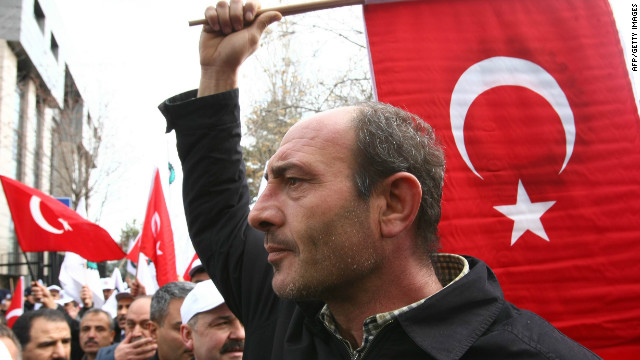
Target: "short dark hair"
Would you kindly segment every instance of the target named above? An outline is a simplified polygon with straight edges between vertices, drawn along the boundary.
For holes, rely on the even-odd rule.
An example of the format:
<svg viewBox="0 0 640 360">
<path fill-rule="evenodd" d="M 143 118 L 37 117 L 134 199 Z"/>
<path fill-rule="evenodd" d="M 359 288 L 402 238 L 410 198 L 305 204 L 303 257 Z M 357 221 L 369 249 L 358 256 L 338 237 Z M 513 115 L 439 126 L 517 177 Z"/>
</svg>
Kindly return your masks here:
<svg viewBox="0 0 640 360">
<path fill-rule="evenodd" d="M 7 325 L 1 324 L 0 325 L 0 338 L 7 338 L 11 340 L 16 346 L 18 349 L 20 353 L 22 348 L 22 347 L 19 340 L 11 328 L 10 329 Z"/>
<path fill-rule="evenodd" d="M 108 320 L 109 327 L 109 331 L 114 331 L 115 327 L 114 328 L 114 323 L 112 320 L 111 314 L 110 314 L 106 311 L 99 308 L 92 308 L 90 309 L 84 313 L 80 322 L 81 327 L 80 328 L 82 327 L 82 321 L 87 315 L 92 314 L 105 315 Z"/>
<path fill-rule="evenodd" d="M 30 331 L 33 321 L 38 318 L 42 318 L 50 322 L 63 322 L 68 325 L 68 324 L 64 315 L 60 310 L 45 308 L 41 308 L 34 311 L 28 311 L 19 317 L 14 324 L 12 329 L 19 340 L 22 347 L 24 348 L 30 341 Z"/>
<path fill-rule="evenodd" d="M 167 314 L 170 301 L 174 299 L 184 299 L 187 295 L 195 286 L 193 283 L 184 281 L 169 282 L 155 292 L 152 298 L 150 312 L 150 320 L 162 327 Z"/>
<path fill-rule="evenodd" d="M 356 165 L 355 180 L 357 190 L 361 198 L 369 199 L 373 191 L 384 179 L 398 172 L 407 172 L 417 177 L 422 189 L 422 198 L 415 222 L 417 226 L 417 236 L 422 239 L 422 244 L 427 253 L 435 252 L 440 246 L 437 232 L 437 228 L 441 215 L 441 203 L 445 165 L 444 153 L 435 136 L 433 128 L 416 115 L 390 105 L 378 102 L 366 102 L 357 105 L 357 110 L 352 120 L 356 136 L 356 145 L 354 156 Z"/>
</svg>

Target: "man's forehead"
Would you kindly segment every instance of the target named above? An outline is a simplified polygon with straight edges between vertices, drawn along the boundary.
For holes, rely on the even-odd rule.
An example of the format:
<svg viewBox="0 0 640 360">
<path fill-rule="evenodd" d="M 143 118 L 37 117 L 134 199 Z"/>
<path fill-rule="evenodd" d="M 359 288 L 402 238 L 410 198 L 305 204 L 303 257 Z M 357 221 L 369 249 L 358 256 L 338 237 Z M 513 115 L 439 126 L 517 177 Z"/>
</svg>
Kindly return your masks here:
<svg viewBox="0 0 640 360">
<path fill-rule="evenodd" d="M 150 303 L 151 303 L 150 299 L 144 298 L 140 298 L 142 299 L 137 299 L 131 304 L 127 313 L 127 319 L 132 318 L 136 320 L 139 320 L 143 318 L 150 318 Z"/>
<path fill-rule="evenodd" d="M 81 325 L 87 324 L 92 323 L 90 324 L 101 323 L 107 323 L 107 324 L 111 321 L 110 316 L 109 318 L 107 314 L 101 313 L 90 313 L 84 315 L 81 321 Z"/>
<path fill-rule="evenodd" d="M 58 337 L 60 337 L 56 335 L 63 335 L 61 337 L 70 336 L 70 330 L 69 326 L 66 321 L 52 321 L 47 319 L 41 318 L 37 318 L 33 320 L 30 330 L 31 337 L 35 339 L 38 338 L 50 337 L 55 335 Z"/>
<path fill-rule="evenodd" d="M 293 125 L 287 132 L 283 138 L 281 145 L 285 144 L 292 138 L 308 135 L 314 135 L 321 139 L 321 135 L 325 135 L 332 138 L 337 133 L 341 133 L 347 131 L 351 128 L 351 120 L 358 109 L 354 107 L 343 107 L 319 113 L 304 119 Z"/>
<path fill-rule="evenodd" d="M 269 171 L 281 172 L 290 168 L 307 168 L 320 160 L 316 157 L 332 162 L 340 158 L 351 156 L 355 141 L 355 132 L 350 120 L 353 115 L 353 108 L 341 108 L 316 115 L 294 125 L 285 136 L 276 152 L 269 161 Z M 307 159 L 312 163 L 306 163 Z"/>
</svg>

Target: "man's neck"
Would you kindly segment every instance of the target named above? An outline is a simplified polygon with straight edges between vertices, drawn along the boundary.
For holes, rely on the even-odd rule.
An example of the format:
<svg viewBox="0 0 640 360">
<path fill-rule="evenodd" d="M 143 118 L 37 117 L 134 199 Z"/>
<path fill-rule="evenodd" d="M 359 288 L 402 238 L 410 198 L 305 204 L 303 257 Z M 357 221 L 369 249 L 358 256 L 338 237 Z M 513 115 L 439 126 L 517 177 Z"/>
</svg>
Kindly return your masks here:
<svg viewBox="0 0 640 360">
<path fill-rule="evenodd" d="M 399 309 L 424 299 L 438 292 L 442 287 L 431 265 L 410 268 L 405 268 L 401 271 L 387 271 L 380 276 L 376 276 L 372 281 L 366 281 L 362 284 L 354 284 L 347 297 L 343 291 L 340 297 L 332 297 L 325 299 L 326 303 L 334 318 L 339 332 L 344 339 L 350 342 L 354 350 L 362 345 L 363 337 L 363 323 L 370 316 Z"/>
</svg>

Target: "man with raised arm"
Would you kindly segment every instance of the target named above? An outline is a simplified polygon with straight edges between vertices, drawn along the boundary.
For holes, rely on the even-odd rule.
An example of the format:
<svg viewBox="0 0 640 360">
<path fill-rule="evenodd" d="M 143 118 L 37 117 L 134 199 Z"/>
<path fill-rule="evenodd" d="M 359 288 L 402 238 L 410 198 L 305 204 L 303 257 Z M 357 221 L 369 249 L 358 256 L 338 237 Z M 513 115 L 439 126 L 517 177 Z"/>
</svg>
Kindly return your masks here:
<svg viewBox="0 0 640 360">
<path fill-rule="evenodd" d="M 205 11 L 208 25 L 204 26 L 200 41 L 201 80 L 199 89 L 172 97 L 159 106 L 167 120 L 167 131 L 175 130 L 184 173 L 184 201 L 191 239 L 199 256 L 230 309 L 246 327 L 245 358 L 258 359 L 593 359 L 598 357 L 570 339 L 535 314 L 521 310 L 505 301 L 494 274 L 482 261 L 471 257 L 436 253 L 445 159 L 430 126 L 414 115 L 385 104 L 370 103 L 323 112 L 293 126 L 285 136 L 267 168 L 268 185 L 251 211 L 240 144 L 241 131 L 238 100 L 237 77 L 241 63 L 256 50 L 261 34 L 268 25 L 280 19 L 279 13 L 268 12 L 254 18 L 259 5 L 254 2 L 221 2 Z"/>
</svg>

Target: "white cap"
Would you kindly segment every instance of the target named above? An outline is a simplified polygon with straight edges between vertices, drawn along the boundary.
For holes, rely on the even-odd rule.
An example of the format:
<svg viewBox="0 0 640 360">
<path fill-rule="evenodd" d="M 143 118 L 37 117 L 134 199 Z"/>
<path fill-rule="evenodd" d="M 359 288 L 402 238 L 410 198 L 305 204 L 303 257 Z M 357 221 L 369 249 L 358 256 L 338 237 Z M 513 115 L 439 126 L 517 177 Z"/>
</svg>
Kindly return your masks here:
<svg viewBox="0 0 640 360">
<path fill-rule="evenodd" d="M 60 305 L 63 305 L 74 300 L 73 299 L 70 295 L 68 295 L 64 290 L 60 292 L 60 299 L 55 300 L 55 304 L 56 303 Z"/>
<path fill-rule="evenodd" d="M 211 280 L 208 280 L 197 283 L 194 289 L 190 291 L 188 295 L 185 298 L 180 310 L 182 323 L 185 324 L 194 316 L 202 312 L 208 311 L 217 307 L 225 302 L 223 298 Z"/>
<path fill-rule="evenodd" d="M 55 285 L 51 285 L 46 288 L 50 291 L 53 290 L 55 290 L 59 292 L 63 291 L 62 290 L 59 286 Z"/>
<path fill-rule="evenodd" d="M 102 290 L 111 290 L 115 289 L 115 281 L 114 279 L 109 277 L 110 278 L 101 278 L 100 280 L 101 282 Z"/>
</svg>

